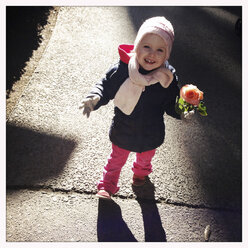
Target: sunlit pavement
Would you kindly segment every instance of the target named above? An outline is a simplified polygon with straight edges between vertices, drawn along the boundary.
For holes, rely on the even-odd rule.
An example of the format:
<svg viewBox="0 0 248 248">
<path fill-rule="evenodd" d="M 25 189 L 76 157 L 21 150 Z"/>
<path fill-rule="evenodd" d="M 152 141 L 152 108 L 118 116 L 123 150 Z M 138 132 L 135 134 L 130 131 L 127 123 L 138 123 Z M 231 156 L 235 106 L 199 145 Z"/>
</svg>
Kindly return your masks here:
<svg viewBox="0 0 248 248">
<path fill-rule="evenodd" d="M 209 241 L 241 241 L 241 182 L 242 175 L 241 142 L 242 138 L 241 93 L 242 86 L 241 69 L 241 38 L 235 34 L 235 24 L 239 16 L 235 10 L 228 8 L 188 7 L 63 7 L 59 11 L 57 22 L 47 47 L 29 83 L 7 122 L 7 215 L 7 241 L 90 241 L 119 241 L 176 241 L 204 241 L 203 233 L 206 225 L 211 225 L 212 233 Z M 87 119 L 78 108 L 79 103 L 112 64 L 118 61 L 118 45 L 122 43 L 132 44 L 137 30 L 144 19 L 156 15 L 164 15 L 173 23 L 175 30 L 175 41 L 170 62 L 177 70 L 181 86 L 187 83 L 194 83 L 204 92 L 205 102 L 208 109 L 208 117 L 195 116 L 192 122 L 184 122 L 165 116 L 166 124 L 166 136 L 164 144 L 159 148 L 153 161 L 153 172 L 144 192 L 136 192 L 131 185 L 132 172 L 131 166 L 135 153 L 131 155 L 121 174 L 120 189 L 112 203 L 99 202 L 95 197 L 97 180 L 101 177 L 103 167 L 111 150 L 111 144 L 108 138 L 108 132 L 113 112 L 113 102 L 95 112 Z M 119 232 L 110 227 L 111 223 L 119 227 Z M 136 201 L 137 195 L 149 201 Z"/>
</svg>

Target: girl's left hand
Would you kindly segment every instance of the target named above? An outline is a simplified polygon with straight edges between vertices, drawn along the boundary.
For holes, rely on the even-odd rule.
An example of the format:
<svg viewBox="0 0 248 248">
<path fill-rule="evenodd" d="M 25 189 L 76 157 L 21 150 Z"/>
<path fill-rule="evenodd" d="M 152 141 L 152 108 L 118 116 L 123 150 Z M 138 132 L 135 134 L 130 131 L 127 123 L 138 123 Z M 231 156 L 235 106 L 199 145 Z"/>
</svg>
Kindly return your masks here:
<svg viewBox="0 0 248 248">
<path fill-rule="evenodd" d="M 195 110 L 190 110 L 192 111 L 186 112 L 181 113 L 181 119 L 184 120 L 188 120 L 192 119 L 193 115 L 195 114 Z"/>
</svg>

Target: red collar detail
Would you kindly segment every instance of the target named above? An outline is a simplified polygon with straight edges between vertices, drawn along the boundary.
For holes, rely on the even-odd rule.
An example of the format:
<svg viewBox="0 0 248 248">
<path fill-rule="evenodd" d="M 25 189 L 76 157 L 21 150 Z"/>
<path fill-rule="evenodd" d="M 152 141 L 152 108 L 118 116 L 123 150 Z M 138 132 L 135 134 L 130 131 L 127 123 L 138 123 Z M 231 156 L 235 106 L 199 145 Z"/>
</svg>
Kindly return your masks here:
<svg viewBox="0 0 248 248">
<path fill-rule="evenodd" d="M 128 64 L 130 59 L 129 53 L 131 53 L 132 49 L 133 51 L 134 45 L 121 44 L 118 48 L 118 51 L 120 56 L 120 60 L 125 63 Z"/>
</svg>

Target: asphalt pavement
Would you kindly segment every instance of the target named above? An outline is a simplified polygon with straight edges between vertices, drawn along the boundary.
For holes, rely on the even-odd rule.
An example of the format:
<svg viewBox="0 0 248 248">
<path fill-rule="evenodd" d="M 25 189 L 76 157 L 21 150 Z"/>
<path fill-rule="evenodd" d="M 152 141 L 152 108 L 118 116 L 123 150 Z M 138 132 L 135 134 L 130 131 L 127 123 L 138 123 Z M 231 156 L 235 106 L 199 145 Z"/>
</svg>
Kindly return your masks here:
<svg viewBox="0 0 248 248">
<path fill-rule="evenodd" d="M 7 242 L 41 242 L 45 241 L 62 242 L 166 242 L 204 242 L 204 230 L 208 224 L 211 228 L 210 242 L 242 242 L 242 50 L 241 37 L 235 33 L 235 23 L 241 15 L 241 7 L 150 7 L 61 7 L 58 14 L 57 21 L 50 39 L 37 67 L 7 121 L 7 165 L 6 169 L 7 195 L 6 238 Z M 132 174 L 131 167 L 135 154 L 131 154 L 121 173 L 120 190 L 114 197 L 112 202 L 100 201 L 95 198 L 96 186 L 111 150 L 111 144 L 108 138 L 108 132 L 113 114 L 113 106 L 112 102 L 96 111 L 87 119 L 78 108 L 80 102 L 96 82 L 103 77 L 110 65 L 118 61 L 118 45 L 122 43 L 132 44 L 136 33 L 142 22 L 149 17 L 163 15 L 171 21 L 175 30 L 175 41 L 170 62 L 177 70 L 180 86 L 189 83 L 195 83 L 204 93 L 208 116 L 204 118 L 196 114 L 191 122 L 184 122 L 165 116 L 166 126 L 166 136 L 164 144 L 158 148 L 153 161 L 153 172 L 145 186 L 139 189 L 132 188 L 131 183 Z"/>
</svg>

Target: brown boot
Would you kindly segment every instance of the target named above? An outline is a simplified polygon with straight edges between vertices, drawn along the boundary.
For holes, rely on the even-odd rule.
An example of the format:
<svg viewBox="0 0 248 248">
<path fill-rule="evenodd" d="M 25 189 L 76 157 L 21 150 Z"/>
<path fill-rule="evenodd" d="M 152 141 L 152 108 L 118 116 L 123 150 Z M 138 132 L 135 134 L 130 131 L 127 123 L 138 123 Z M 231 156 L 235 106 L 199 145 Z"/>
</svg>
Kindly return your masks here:
<svg viewBox="0 0 248 248">
<path fill-rule="evenodd" d="M 134 174 L 133 177 L 133 181 L 132 185 L 135 186 L 143 186 L 144 185 L 146 181 L 146 177 L 144 176 L 138 176 Z"/>
</svg>

